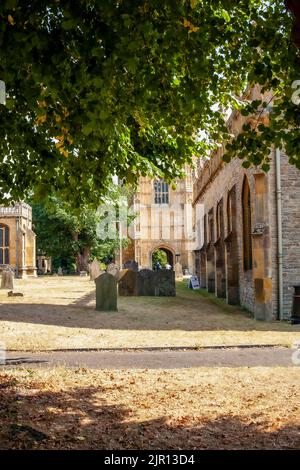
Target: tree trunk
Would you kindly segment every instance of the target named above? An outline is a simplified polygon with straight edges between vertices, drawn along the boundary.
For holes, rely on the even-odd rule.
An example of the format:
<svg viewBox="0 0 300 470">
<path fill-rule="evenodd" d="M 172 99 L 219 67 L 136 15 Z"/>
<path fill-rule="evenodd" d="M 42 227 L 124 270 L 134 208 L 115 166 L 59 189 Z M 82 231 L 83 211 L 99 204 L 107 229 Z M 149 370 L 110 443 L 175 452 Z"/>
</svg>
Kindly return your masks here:
<svg viewBox="0 0 300 470">
<path fill-rule="evenodd" d="M 76 255 L 76 270 L 77 272 L 84 271 L 88 271 L 88 267 L 90 254 L 90 247 L 84 247 L 82 251 Z"/>
</svg>

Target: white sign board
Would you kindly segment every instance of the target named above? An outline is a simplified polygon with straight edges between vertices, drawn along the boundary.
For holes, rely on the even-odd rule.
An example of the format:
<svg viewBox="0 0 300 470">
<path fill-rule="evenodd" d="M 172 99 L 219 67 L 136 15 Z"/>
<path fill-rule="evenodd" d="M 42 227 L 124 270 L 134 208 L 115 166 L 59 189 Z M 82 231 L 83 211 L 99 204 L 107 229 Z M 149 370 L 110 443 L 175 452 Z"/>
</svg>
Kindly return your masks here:
<svg viewBox="0 0 300 470">
<path fill-rule="evenodd" d="M 197 276 L 192 276 L 190 280 L 190 288 L 194 289 L 192 290 L 198 289 L 200 288 L 199 281 Z"/>
<path fill-rule="evenodd" d="M 0 104 L 1 104 L 5 105 L 6 103 L 6 91 L 5 82 L 1 80 L 0 81 Z"/>
</svg>

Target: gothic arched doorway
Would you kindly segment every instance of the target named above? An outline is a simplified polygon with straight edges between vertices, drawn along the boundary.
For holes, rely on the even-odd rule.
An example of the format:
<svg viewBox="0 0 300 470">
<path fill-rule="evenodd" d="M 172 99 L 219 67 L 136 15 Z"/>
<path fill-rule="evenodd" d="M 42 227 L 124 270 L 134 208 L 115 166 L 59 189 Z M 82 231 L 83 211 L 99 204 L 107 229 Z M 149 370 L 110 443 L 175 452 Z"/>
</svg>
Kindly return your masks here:
<svg viewBox="0 0 300 470">
<path fill-rule="evenodd" d="M 167 248 L 163 247 L 158 247 L 152 252 L 151 257 L 151 263 L 152 269 L 156 269 L 157 264 L 158 262 L 163 269 L 167 266 L 165 265 L 170 265 L 173 270 L 174 264 L 174 255 L 172 251 Z"/>
</svg>

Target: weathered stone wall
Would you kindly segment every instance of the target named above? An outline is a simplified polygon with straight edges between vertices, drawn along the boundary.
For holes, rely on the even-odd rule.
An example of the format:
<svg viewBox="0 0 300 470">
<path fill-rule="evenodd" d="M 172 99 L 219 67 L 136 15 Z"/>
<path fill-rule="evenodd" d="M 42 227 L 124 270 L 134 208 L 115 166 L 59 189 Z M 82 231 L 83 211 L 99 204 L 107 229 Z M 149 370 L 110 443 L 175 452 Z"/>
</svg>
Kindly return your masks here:
<svg viewBox="0 0 300 470">
<path fill-rule="evenodd" d="M 280 165 L 281 169 L 282 201 L 282 225 L 283 247 L 283 318 L 289 318 L 291 314 L 293 291 L 292 285 L 300 283 L 300 171 L 294 166 L 288 163 L 288 159 L 284 153 L 281 153 Z M 278 255 L 277 228 L 276 180 L 275 166 L 274 161 L 269 174 L 270 188 L 271 186 L 270 199 L 271 217 L 272 255 L 273 275 L 273 299 L 274 309 L 277 313 L 278 307 Z"/>
<path fill-rule="evenodd" d="M 207 186 L 198 201 L 199 203 L 204 205 L 204 213 L 207 214 L 212 208 L 214 213 L 214 226 L 216 226 L 216 208 L 219 201 L 223 198 L 223 206 L 226 210 L 223 210 L 225 232 L 225 236 L 228 235 L 228 224 L 226 207 L 228 194 L 235 185 L 236 193 L 237 208 L 236 219 L 236 229 L 238 237 L 237 254 L 237 259 L 238 263 L 237 268 L 239 272 L 239 284 L 240 303 L 251 312 L 254 312 L 254 304 L 253 281 L 251 274 L 247 272 L 245 273 L 243 268 L 242 251 L 242 211 L 241 204 L 243 180 L 245 175 L 247 175 L 252 194 L 254 190 L 254 185 L 253 170 L 245 170 L 241 165 L 240 160 L 235 160 L 227 164 L 221 164 L 219 171 L 211 182 Z M 213 242 L 217 241 L 215 233 Z"/>
<path fill-rule="evenodd" d="M 270 171 L 266 174 L 257 169 L 245 170 L 238 159 L 224 165 L 219 159 L 219 165 L 212 175 L 211 179 L 201 190 L 198 194 L 198 202 L 204 204 L 204 213 L 208 214 L 213 209 L 215 228 L 216 226 L 216 206 L 223 197 L 223 207 L 227 207 L 227 199 L 229 191 L 235 186 L 236 194 L 236 216 L 237 252 L 236 256 L 239 282 L 239 296 L 240 304 L 255 314 L 257 319 L 276 319 L 278 315 L 278 249 L 277 226 L 276 175 L 275 151 L 272 151 L 272 158 Z M 288 318 L 291 313 L 293 291 L 292 286 L 300 282 L 300 174 L 296 167 L 289 164 L 286 156 L 282 153 L 281 158 L 282 210 L 283 253 L 283 317 Z M 258 233 L 253 233 L 252 238 L 253 269 L 249 271 L 244 271 L 243 260 L 243 236 L 242 195 L 243 181 L 246 174 L 248 179 L 251 195 L 251 207 L 252 231 L 256 232 L 257 225 L 259 225 Z M 229 235 L 227 216 L 228 211 L 224 210 L 225 238 Z M 224 263 L 228 264 L 228 256 L 233 256 L 229 249 Z M 233 267 L 227 268 L 227 275 Z M 214 243 L 217 235 L 214 233 Z"/>
<path fill-rule="evenodd" d="M 152 253 L 156 250 L 160 248 L 168 250 L 172 253 L 172 262 L 173 268 L 177 260 L 182 264 L 183 269 L 188 269 L 192 274 L 193 266 L 193 257 L 192 253 L 193 247 L 190 242 L 187 235 L 186 230 L 185 220 L 183 216 L 185 205 L 192 204 L 193 198 L 193 188 L 191 171 L 187 168 L 187 175 L 185 179 L 177 181 L 176 188 L 169 187 L 169 204 L 154 204 L 154 180 L 146 177 L 141 177 L 134 202 L 137 208 L 138 216 L 134 221 L 132 231 L 133 239 L 128 249 L 123 251 L 123 264 L 130 259 L 135 259 L 138 263 L 140 268 L 152 268 Z M 118 255 L 115 256 L 117 261 Z"/>
</svg>

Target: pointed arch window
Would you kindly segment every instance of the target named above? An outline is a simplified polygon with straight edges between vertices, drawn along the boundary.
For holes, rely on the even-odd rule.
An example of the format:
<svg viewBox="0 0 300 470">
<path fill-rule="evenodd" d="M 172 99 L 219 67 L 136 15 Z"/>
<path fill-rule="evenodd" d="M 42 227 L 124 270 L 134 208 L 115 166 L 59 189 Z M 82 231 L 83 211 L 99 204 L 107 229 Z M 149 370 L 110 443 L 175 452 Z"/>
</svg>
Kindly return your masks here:
<svg viewBox="0 0 300 470">
<path fill-rule="evenodd" d="M 0 265 L 7 264 L 9 264 L 9 227 L 5 225 L 1 224 L 0 225 Z"/>
<path fill-rule="evenodd" d="M 224 236 L 224 232 L 223 219 L 223 200 L 221 200 L 217 205 L 216 219 L 217 239 L 218 239 Z"/>
<path fill-rule="evenodd" d="M 244 266 L 244 270 L 247 271 L 252 269 L 252 234 L 251 211 L 251 198 L 250 189 L 247 177 L 245 176 L 243 184 L 242 197 L 242 206 L 243 228 L 243 252 Z"/>
</svg>

